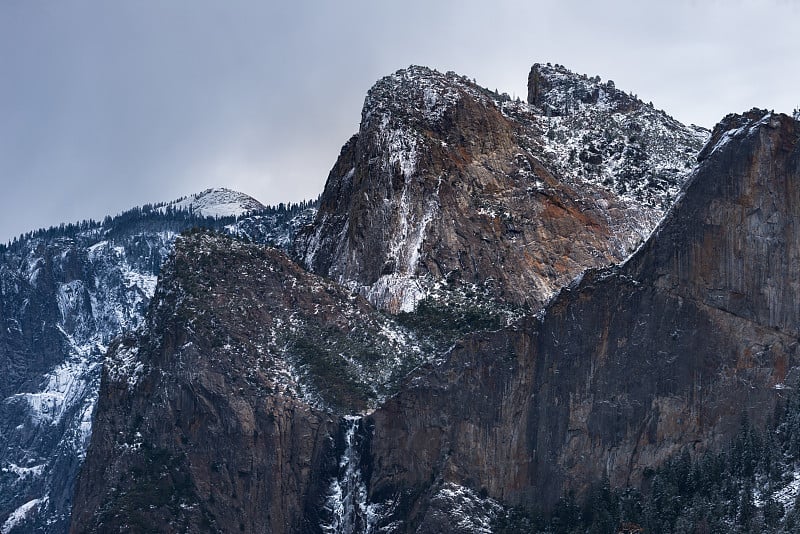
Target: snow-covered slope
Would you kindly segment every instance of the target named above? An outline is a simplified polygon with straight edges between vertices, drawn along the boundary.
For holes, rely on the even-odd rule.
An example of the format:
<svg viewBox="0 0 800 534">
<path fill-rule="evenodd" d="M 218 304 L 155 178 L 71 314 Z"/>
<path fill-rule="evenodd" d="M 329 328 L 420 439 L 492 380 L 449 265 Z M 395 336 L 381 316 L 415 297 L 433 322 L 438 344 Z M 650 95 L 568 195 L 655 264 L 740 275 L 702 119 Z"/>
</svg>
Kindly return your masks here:
<svg viewBox="0 0 800 534">
<path fill-rule="evenodd" d="M 652 105 L 616 88 L 613 81 L 602 82 L 599 76 L 591 77 L 574 73 L 562 66 L 535 64 L 529 76 L 529 103 L 531 111 L 540 118 L 543 134 L 540 138 L 543 155 L 565 179 L 576 185 L 589 183 L 608 188 L 629 203 L 650 212 L 657 220 L 671 204 L 695 163 L 699 148 L 709 139 L 710 131 L 694 125 L 686 126 Z"/>
<path fill-rule="evenodd" d="M 202 217 L 239 217 L 245 214 L 264 209 L 265 206 L 253 198 L 243 193 L 224 188 L 211 188 L 167 204 L 179 210 L 190 210 L 195 214 Z"/>
<path fill-rule="evenodd" d="M 97 398 L 100 367 L 109 342 L 122 331 L 139 325 L 154 290 L 157 267 L 166 255 L 176 234 L 172 228 L 157 232 L 144 231 L 128 238 L 103 239 L 104 227 L 96 226 L 84 231 L 52 238 L 31 238 L 4 254 L 0 267 L 3 289 L 0 305 L 8 328 L 0 336 L 0 360 L 9 371 L 0 380 L 3 398 L 0 405 L 0 521 L 7 517 L 3 532 L 25 532 L 41 529 L 52 532 L 63 532 L 68 518 L 72 482 L 83 459 L 91 430 L 91 417 Z M 141 245 L 146 245 L 147 255 L 142 254 Z"/>
<path fill-rule="evenodd" d="M 197 226 L 206 226 L 236 234 L 256 242 L 288 244 L 301 223 L 314 215 L 314 206 L 305 203 L 293 207 L 265 208 L 245 194 L 216 189 L 167 204 L 137 208 L 102 222 L 91 222 L 35 232 L 0 250 L 0 367 L 4 371 L 0 377 L 0 524 L 3 532 L 65 532 L 69 517 L 74 479 L 84 458 L 91 431 L 91 418 L 97 399 L 102 362 L 110 342 L 122 332 L 140 327 L 155 289 L 157 276 L 180 231 Z M 240 216 L 258 209 L 252 217 Z"/>
</svg>

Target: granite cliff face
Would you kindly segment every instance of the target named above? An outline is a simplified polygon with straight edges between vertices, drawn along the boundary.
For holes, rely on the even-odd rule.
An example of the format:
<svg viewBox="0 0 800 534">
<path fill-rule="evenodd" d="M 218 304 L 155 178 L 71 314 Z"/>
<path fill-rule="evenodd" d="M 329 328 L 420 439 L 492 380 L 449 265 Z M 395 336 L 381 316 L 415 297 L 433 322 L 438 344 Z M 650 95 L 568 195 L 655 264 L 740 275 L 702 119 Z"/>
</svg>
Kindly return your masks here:
<svg viewBox="0 0 800 534">
<path fill-rule="evenodd" d="M 286 517 L 296 518 L 308 511 L 301 497 L 307 493 L 308 475 L 325 476 L 321 464 L 324 454 L 313 453 L 329 444 L 325 437 L 332 433 L 333 421 L 328 415 L 281 393 L 274 376 L 292 372 L 270 366 L 269 355 L 264 353 L 273 341 L 268 330 L 253 333 L 252 322 L 270 326 L 271 313 L 257 298 L 284 282 L 283 270 L 296 268 L 274 258 L 278 253 L 252 252 L 253 247 L 238 243 L 229 249 L 226 261 L 237 260 L 237 276 L 212 280 L 209 272 L 223 267 L 217 264 L 218 249 L 210 238 L 199 234 L 195 248 L 179 241 L 176 255 L 164 269 L 174 275 L 157 289 L 154 306 L 141 335 L 123 338 L 112 349 L 104 373 L 100 404 L 95 419 L 95 436 L 90 452 L 105 461 L 87 465 L 79 482 L 72 530 L 80 532 L 108 531 L 133 532 L 152 527 L 163 532 L 224 530 L 223 525 L 253 531 L 257 521 L 297 529 L 299 524 L 287 522 Z M 204 299 L 214 299 L 219 309 L 205 313 Z M 234 285 L 238 299 L 234 301 L 224 290 Z M 230 325 L 234 319 L 237 331 L 223 331 L 219 324 Z M 199 272 L 190 268 L 199 259 Z"/>
<path fill-rule="evenodd" d="M 453 73 L 443 74 L 421 67 L 412 67 L 380 80 L 366 96 L 359 132 L 346 144 L 328 179 L 314 226 L 299 237 L 296 254 L 311 271 L 327 276 L 360 293 L 378 307 L 393 312 L 414 310 L 436 282 L 447 279 L 461 285 L 479 285 L 490 298 L 536 309 L 584 269 L 620 262 L 647 236 L 664 213 L 692 166 L 708 132 L 687 127 L 618 90 L 560 67 L 536 67 L 537 80 L 546 80 L 549 85 L 537 89 L 529 105 L 486 90 Z M 551 108 L 559 106 L 564 115 L 552 118 Z M 595 99 L 581 97 L 590 90 Z"/>
<path fill-rule="evenodd" d="M 309 272 L 276 250 L 207 232 L 183 236 L 162 274 L 144 326 L 113 344 L 106 360 L 91 446 L 77 485 L 72 532 L 114 531 L 375 532 L 492 532 L 492 519 L 507 506 L 547 510 L 570 488 L 580 495 L 604 477 L 615 487 L 647 484 L 647 471 L 680 451 L 698 452 L 727 442 L 744 410 L 755 417 L 771 412 L 783 390 L 798 379 L 798 296 L 800 127 L 795 119 L 758 110 L 725 118 L 694 162 L 706 133 L 686 127 L 599 79 L 576 76 L 561 67 L 533 66 L 528 106 L 481 89 L 463 78 L 415 67 L 381 80 L 368 95 L 359 133 L 347 143 L 330 175 L 315 222 L 303 230 L 291 250 Z"/>
<path fill-rule="evenodd" d="M 436 353 L 402 326 L 374 310 L 365 300 L 331 282 L 307 273 L 279 251 L 214 234 L 198 233 L 180 239 L 158 286 L 147 322 L 137 334 L 123 338 L 111 347 L 105 367 L 90 456 L 98 460 L 86 466 L 79 480 L 72 527 L 73 532 L 136 531 L 148 527 L 163 531 L 211 531 L 284 532 L 317 531 L 325 518 L 324 503 L 339 460 L 336 450 L 340 414 L 363 410 L 390 391 L 404 371 Z"/>
<path fill-rule="evenodd" d="M 430 483 L 458 483 L 487 491 L 492 498 L 532 508 L 553 505 L 565 489 L 584 490 L 604 476 L 615 486 L 639 485 L 646 470 L 685 448 L 700 450 L 726 442 L 735 431 L 743 409 L 757 422 L 771 413 L 786 384 L 796 382 L 798 361 L 797 257 L 800 238 L 796 222 L 800 209 L 800 126 L 787 116 L 755 111 L 743 117 L 728 117 L 717 129 L 718 135 L 680 200 L 648 243 L 622 267 L 587 273 L 579 283 L 563 291 L 547 309 L 541 321 L 528 319 L 508 330 L 471 337 L 456 347 L 444 365 L 417 373 L 405 389 L 366 419 L 372 429 L 369 486 L 375 499 L 401 499 L 431 492 Z"/>
</svg>

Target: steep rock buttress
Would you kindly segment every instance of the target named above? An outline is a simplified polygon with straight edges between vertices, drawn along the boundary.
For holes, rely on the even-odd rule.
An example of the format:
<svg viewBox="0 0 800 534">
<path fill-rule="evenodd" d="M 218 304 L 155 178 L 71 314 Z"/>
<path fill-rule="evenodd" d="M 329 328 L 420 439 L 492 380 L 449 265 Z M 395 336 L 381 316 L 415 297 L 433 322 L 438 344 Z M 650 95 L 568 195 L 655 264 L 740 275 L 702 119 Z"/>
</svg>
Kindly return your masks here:
<svg viewBox="0 0 800 534">
<path fill-rule="evenodd" d="M 486 491 L 491 498 L 533 509 L 550 506 L 569 488 L 581 492 L 605 476 L 614 486 L 639 485 L 648 470 L 683 449 L 702 450 L 727 442 L 745 412 L 756 422 L 772 412 L 786 385 L 797 383 L 798 349 L 798 255 L 800 251 L 800 124 L 789 117 L 756 110 L 745 115 L 728 117 L 719 126 L 683 196 L 649 241 L 624 266 L 586 273 L 581 282 L 562 292 L 548 307 L 542 320 L 524 320 L 512 329 L 467 338 L 454 348 L 446 364 L 415 373 L 404 389 L 368 418 L 366 424 L 375 426 L 371 441 L 371 499 L 405 499 L 408 511 L 432 484 L 455 483 Z"/>
<path fill-rule="evenodd" d="M 380 80 L 369 92 L 364 105 L 359 132 L 345 145 L 327 181 L 316 221 L 297 241 L 297 256 L 306 267 L 358 291 L 377 307 L 393 312 L 412 311 L 439 281 L 448 280 L 457 286 L 476 285 L 491 299 L 535 309 L 586 268 L 611 265 L 622 260 L 647 236 L 664 213 L 693 166 L 707 132 L 685 126 L 607 84 L 558 68 L 535 66 L 538 80 L 550 80 L 529 104 L 483 89 L 461 76 L 413 66 Z"/>
</svg>

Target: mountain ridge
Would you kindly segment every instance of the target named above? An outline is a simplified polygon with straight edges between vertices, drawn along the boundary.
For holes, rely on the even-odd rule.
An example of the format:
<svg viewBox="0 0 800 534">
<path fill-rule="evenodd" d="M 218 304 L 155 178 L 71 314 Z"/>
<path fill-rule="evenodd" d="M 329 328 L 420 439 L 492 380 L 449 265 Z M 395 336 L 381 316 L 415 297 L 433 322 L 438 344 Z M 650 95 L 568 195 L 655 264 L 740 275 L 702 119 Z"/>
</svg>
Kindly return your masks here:
<svg viewBox="0 0 800 534">
<path fill-rule="evenodd" d="M 644 181 L 639 190 L 654 193 L 639 197 L 616 190 L 617 184 L 637 184 L 659 155 L 659 146 L 632 140 L 625 132 L 625 117 L 575 106 L 576 117 L 602 117 L 621 150 L 601 148 L 600 157 L 580 163 L 587 176 L 565 174 L 556 163 L 561 155 L 549 149 L 547 131 L 558 133 L 547 115 L 478 87 L 462 77 L 415 66 L 380 80 L 367 95 L 359 133 L 346 143 L 327 181 L 315 222 L 300 231 L 293 256 L 332 287 L 324 295 L 347 295 L 411 331 L 408 340 L 444 332 L 438 343 L 448 349 L 440 356 L 415 361 L 397 389 L 374 405 L 360 400 L 343 411 L 306 399 L 289 388 L 270 386 L 267 405 L 257 391 L 235 385 L 239 365 L 276 370 L 302 353 L 313 356 L 287 379 L 310 385 L 317 376 L 333 377 L 340 390 L 366 400 L 368 392 L 350 389 L 347 365 L 367 367 L 371 361 L 391 370 L 390 353 L 340 347 L 336 328 L 350 328 L 344 319 L 325 336 L 309 335 L 302 346 L 279 342 L 263 355 L 238 361 L 240 341 L 282 335 L 261 330 L 256 323 L 288 325 L 282 331 L 314 334 L 316 326 L 287 327 L 305 313 L 306 293 L 314 284 L 283 283 L 270 297 L 246 298 L 245 310 L 267 315 L 255 323 L 234 302 L 259 286 L 231 287 L 233 279 L 246 281 L 260 261 L 211 261 L 171 274 L 160 281 L 166 287 L 199 288 L 199 293 L 227 304 L 192 304 L 186 316 L 168 317 L 132 347 L 150 347 L 133 358 L 124 346 L 111 359 L 131 373 L 141 361 L 144 377 L 121 389 L 125 371 L 106 381 L 99 410 L 105 439 L 96 434 L 78 489 L 72 531 L 81 532 L 132 521 L 168 530 L 191 524 L 203 529 L 271 530 L 277 532 L 369 531 L 436 527 L 456 504 L 468 510 L 482 505 L 496 511 L 474 517 L 471 525 L 484 524 L 506 504 L 528 504 L 539 484 L 559 485 L 558 462 L 522 461 L 514 451 L 531 443 L 522 420 L 532 413 L 528 351 L 535 343 L 535 329 L 562 298 L 554 296 L 588 268 L 623 262 L 659 218 L 687 176 L 687 153 L 676 151 L 684 170 Z M 513 254 L 529 242 L 538 247 L 539 280 L 553 284 L 529 302 L 521 297 L 531 285 L 492 275 L 504 272 L 530 273 L 531 264 L 521 264 Z M 138 479 L 121 477 L 132 469 L 140 470 L 146 484 L 165 479 L 156 507 L 148 512 Z M 603 164 L 618 157 L 637 164 L 618 182 L 602 184 Z M 285 500 L 265 511 L 261 500 L 242 502 L 248 491 Z M 580 246 L 596 253 L 575 254 L 569 268 L 559 267 L 555 259 Z M 344 302 L 329 309 L 322 299 L 312 321 L 327 321 L 333 309 L 348 309 Z M 676 142 L 702 148 L 697 132 L 682 129 Z M 224 349 L 209 363 L 202 352 L 188 349 L 217 343 Z M 203 236 L 186 241 L 189 256 L 203 258 Z M 257 448 L 275 455 L 251 457 L 256 435 L 238 428 L 260 428 Z M 296 308 L 281 310 L 257 298 L 296 301 Z M 541 472 L 549 482 L 530 483 L 526 469 Z M 572 133 L 593 143 L 593 126 Z M 161 392 L 158 403 L 143 402 L 145 391 Z M 288 476 L 262 478 L 271 465 Z M 195 428 L 212 428 L 213 439 L 195 435 Z M 286 443 L 296 446 L 296 460 L 286 460 Z M 213 384 L 214 402 L 196 384 Z M 633 143 L 640 147 L 639 156 L 624 155 Z M 506 392 L 514 398 L 489 402 L 499 392 Z M 492 423 L 510 418 L 518 429 Z M 271 259 L 261 264 L 266 273 L 276 268 Z M 254 249 L 247 254 L 258 257 L 266 252 Z M 274 423 L 252 424 L 253 417 Z M 267 527 L 255 523 L 266 516 Z M 182 493 L 170 493 L 177 483 Z"/>
<path fill-rule="evenodd" d="M 538 63 L 531 70 L 527 104 L 479 87 L 464 77 L 413 66 L 379 80 L 366 96 L 360 131 L 345 144 L 320 197 L 318 209 L 299 205 L 299 214 L 257 212 L 237 222 L 210 219 L 230 236 L 196 229 L 179 238 L 159 279 L 143 325 L 109 344 L 90 447 L 76 487 L 70 531 L 121 530 L 287 532 L 501 532 L 495 521 L 519 510 L 530 515 L 553 512 L 571 492 L 589 506 L 598 486 L 646 491 L 654 469 L 681 454 L 696 456 L 724 445 L 735 434 L 743 409 L 752 416 L 773 412 L 799 371 L 796 271 L 800 268 L 799 221 L 800 127 L 794 119 L 760 110 L 725 117 L 712 132 L 684 126 L 609 83 Z M 48 308 L 68 326 L 63 310 L 81 308 L 79 286 Z M 23 517 L 48 503 L 23 500 L 7 516 L 19 528 L 31 527 Z M 13 475 L 38 466 L 14 463 Z"/>
<path fill-rule="evenodd" d="M 313 532 L 435 531 L 454 520 L 482 532 L 509 507 L 518 506 L 531 512 L 552 509 L 561 494 L 571 489 L 580 497 L 605 476 L 613 487 L 639 486 L 648 471 L 683 450 L 699 452 L 722 445 L 735 433 L 741 416 L 736 406 L 746 406 L 754 415 L 772 410 L 800 362 L 795 336 L 773 329 L 785 314 L 762 304 L 751 306 L 759 314 L 751 320 L 730 313 L 717 297 L 725 283 L 753 303 L 761 300 L 759 279 L 787 279 L 780 262 L 744 270 L 756 274 L 748 287 L 736 287 L 737 275 L 714 284 L 709 303 L 692 296 L 696 272 L 721 272 L 736 257 L 750 265 L 759 260 L 762 243 L 779 237 L 793 251 L 792 214 L 800 209 L 800 199 L 778 188 L 792 186 L 784 172 L 798 173 L 798 124 L 787 117 L 754 111 L 725 125 L 677 202 L 647 242 L 623 265 L 587 271 L 580 280 L 561 290 L 540 315 L 518 318 L 512 325 L 466 334 L 441 358 L 425 362 L 406 377 L 399 391 L 362 416 L 331 417 L 294 408 L 291 419 L 298 428 L 267 439 L 266 450 L 282 450 L 277 443 L 302 443 L 302 458 L 313 459 L 305 478 L 293 480 L 307 488 L 293 493 L 290 515 L 270 516 L 272 531 Z M 258 530 L 249 511 L 216 490 L 204 495 L 191 490 L 191 502 L 185 512 L 178 501 L 162 503 L 172 512 L 138 515 L 138 521 L 170 528 L 209 514 L 211 529 L 239 522 L 246 530 Z M 216 464 L 226 465 L 219 482 L 208 481 L 190 446 L 172 448 L 173 438 L 162 430 L 141 432 L 142 447 L 154 441 L 178 456 L 192 475 L 188 488 L 241 487 L 235 473 L 257 464 L 213 446 Z M 75 533 L 131 516 L 125 500 L 138 485 L 136 479 L 124 482 L 119 493 L 98 492 L 93 482 L 108 476 L 87 471 L 83 488 L 92 488 L 92 498 L 76 512 Z M 192 410 L 178 410 L 191 396 L 165 411 L 151 407 L 127 419 L 107 404 L 108 435 L 122 440 L 139 439 L 130 421 L 142 420 L 147 428 L 168 412 L 167 427 L 186 428 L 185 417 L 205 417 Z M 778 221 L 728 225 L 734 206 L 768 206 L 772 198 L 785 199 Z M 94 467 L 124 474 L 141 459 L 138 453 L 125 460 L 106 442 L 96 454 L 101 458 L 122 458 L 109 465 L 97 462 Z M 217 275 L 188 274 L 173 281 L 185 284 L 196 276 L 213 286 L 229 277 L 224 269 Z M 304 425 L 318 425 L 322 416 L 328 439 L 313 445 Z M 164 362 L 150 372 L 153 378 L 182 361 L 168 350 Z M 244 395 L 238 414 L 264 409 L 257 398 Z M 211 442 L 242 439 L 236 430 Z M 285 421 L 286 412 L 277 406 L 266 411 Z M 710 234 L 720 246 L 697 247 Z M 178 391 L 185 379 L 171 373 L 179 382 L 163 391 Z M 298 293 L 285 289 L 281 298 L 304 298 Z M 242 323 L 223 321 L 223 332 Z M 157 477 L 161 464 L 155 463 L 149 480 Z M 234 523 L 225 510 L 238 510 Z M 743 243 L 738 250 L 723 243 Z M 274 308 L 273 322 L 283 313 Z M 97 508 L 109 511 L 90 515 Z"/>
<path fill-rule="evenodd" d="M 29 232 L 0 249 L 0 359 L 6 371 L 0 381 L 0 525 L 4 531 L 37 529 L 46 532 L 64 532 L 67 527 L 74 479 L 83 460 L 91 429 L 91 418 L 97 398 L 101 367 L 107 348 L 118 334 L 139 327 L 156 286 L 156 277 L 178 233 L 203 224 L 257 241 L 285 244 L 314 208 L 306 203 L 293 207 L 263 208 L 248 217 L 204 217 L 178 205 L 180 201 L 150 204 L 98 221 L 88 221 Z M 228 212 L 236 205 L 233 201 L 250 198 L 227 191 L 220 198 Z"/>
<path fill-rule="evenodd" d="M 454 275 L 465 285 L 493 280 L 494 286 L 485 288 L 498 301 L 537 308 L 585 268 L 620 262 L 650 233 L 685 178 L 690 154 L 699 152 L 706 137 L 637 102 L 636 115 L 626 116 L 575 104 L 567 129 L 538 108 L 483 89 L 462 76 L 414 66 L 379 80 L 366 96 L 359 133 L 348 141 L 329 176 L 314 226 L 299 236 L 296 255 L 310 271 L 327 276 L 355 290 L 383 310 L 410 312 L 429 295 L 432 284 Z M 551 148 L 559 143 L 603 152 L 573 173 L 572 152 Z M 673 133 L 633 140 L 632 132 L 656 125 Z M 493 257 L 487 257 L 480 239 L 494 240 Z M 569 73 L 570 84 L 585 85 L 585 77 Z M 635 101 L 620 91 L 612 94 L 626 102 Z M 608 175 L 620 176 L 612 183 L 602 183 Z M 538 244 L 545 242 L 559 253 Z"/>
</svg>

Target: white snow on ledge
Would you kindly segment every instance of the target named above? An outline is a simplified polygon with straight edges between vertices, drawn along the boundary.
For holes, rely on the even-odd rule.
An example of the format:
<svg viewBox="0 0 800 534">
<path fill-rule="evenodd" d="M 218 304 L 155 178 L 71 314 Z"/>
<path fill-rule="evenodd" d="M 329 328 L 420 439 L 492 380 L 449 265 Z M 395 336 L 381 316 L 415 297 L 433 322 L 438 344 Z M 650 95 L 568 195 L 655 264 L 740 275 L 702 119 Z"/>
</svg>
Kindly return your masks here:
<svg viewBox="0 0 800 534">
<path fill-rule="evenodd" d="M 78 403 L 89 387 L 93 371 L 101 364 L 86 357 L 78 357 L 66 361 L 45 376 L 45 381 L 41 390 L 37 392 L 16 394 L 8 398 L 5 402 L 22 401 L 27 403 L 30 411 L 29 416 L 35 425 L 55 425 L 59 424 L 68 408 Z"/>
<path fill-rule="evenodd" d="M 0 529 L 0 534 L 8 534 L 21 522 L 26 519 L 31 512 L 48 501 L 48 497 L 43 497 L 45 498 L 31 500 L 22 505 L 9 515 L 8 519 L 5 522 Z"/>
<path fill-rule="evenodd" d="M 29 467 L 22 467 L 14 463 L 9 463 L 7 467 L 0 469 L 0 471 L 8 473 L 8 472 L 13 473 L 20 478 L 25 478 L 29 476 L 37 477 L 42 475 L 46 464 L 42 464 Z"/>
<path fill-rule="evenodd" d="M 407 275 L 395 273 L 381 276 L 373 285 L 364 287 L 362 293 L 366 299 L 379 309 L 387 310 L 392 313 L 403 312 L 413 312 L 421 300 L 425 298 L 426 293 L 418 278 L 412 275 Z"/>
</svg>

